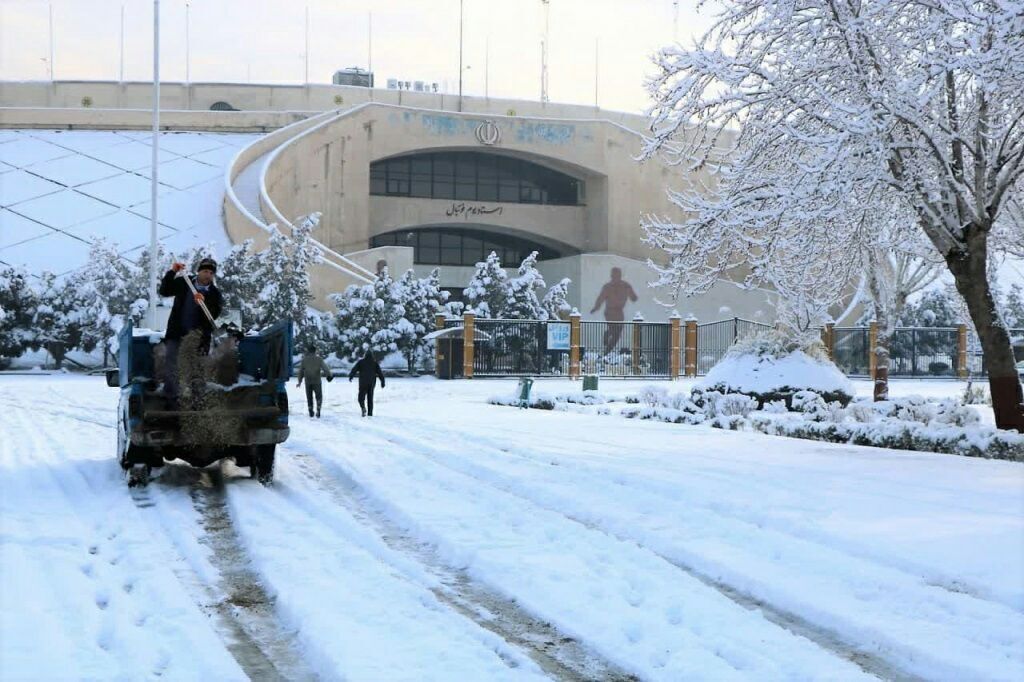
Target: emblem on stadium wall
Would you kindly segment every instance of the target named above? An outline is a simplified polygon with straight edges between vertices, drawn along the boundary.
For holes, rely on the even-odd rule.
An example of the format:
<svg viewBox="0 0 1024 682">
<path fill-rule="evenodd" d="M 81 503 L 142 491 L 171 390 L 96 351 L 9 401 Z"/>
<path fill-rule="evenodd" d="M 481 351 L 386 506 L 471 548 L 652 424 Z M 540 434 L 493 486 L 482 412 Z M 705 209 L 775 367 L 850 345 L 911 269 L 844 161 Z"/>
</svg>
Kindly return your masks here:
<svg viewBox="0 0 1024 682">
<path fill-rule="evenodd" d="M 480 143 L 486 145 L 493 145 L 500 141 L 500 130 L 493 120 L 485 120 L 478 125 L 475 131 L 475 136 Z"/>
</svg>

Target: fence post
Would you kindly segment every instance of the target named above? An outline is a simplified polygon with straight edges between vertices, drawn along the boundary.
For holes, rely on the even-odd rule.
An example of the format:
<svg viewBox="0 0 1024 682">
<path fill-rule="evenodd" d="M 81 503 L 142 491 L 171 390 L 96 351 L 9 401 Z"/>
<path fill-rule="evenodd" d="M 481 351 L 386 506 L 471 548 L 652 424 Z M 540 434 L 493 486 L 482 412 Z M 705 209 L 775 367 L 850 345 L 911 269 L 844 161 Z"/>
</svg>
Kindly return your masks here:
<svg viewBox="0 0 1024 682">
<path fill-rule="evenodd" d="M 638 375 L 640 367 L 641 347 L 641 343 L 642 339 L 640 322 L 644 319 L 641 313 L 637 312 L 633 317 L 632 324 L 631 365 L 633 375 Z"/>
<path fill-rule="evenodd" d="M 957 362 L 957 377 L 964 380 L 968 377 L 967 356 L 967 324 L 959 324 L 957 332 L 958 351 Z"/>
<path fill-rule="evenodd" d="M 471 310 L 465 312 L 463 317 L 464 335 L 463 377 L 469 379 L 473 377 L 474 353 L 474 337 L 475 315 Z"/>
<path fill-rule="evenodd" d="M 439 338 L 435 340 L 435 376 L 440 379 L 441 378 L 441 368 L 443 355 L 442 348 L 442 339 Z M 439 331 L 444 329 L 446 324 L 446 316 L 442 313 L 435 314 L 435 329 Z"/>
<path fill-rule="evenodd" d="M 580 378 L 580 356 L 581 334 L 581 316 L 578 310 L 574 308 L 570 316 L 570 354 L 569 377 L 574 380 Z"/>
<path fill-rule="evenodd" d="M 835 335 L 835 324 L 830 322 L 825 324 L 822 330 L 822 341 L 825 347 L 830 360 L 834 361 Z"/>
<path fill-rule="evenodd" d="M 869 375 L 872 380 L 875 379 L 877 364 L 877 357 L 876 353 L 877 347 L 877 322 L 872 321 L 869 326 L 869 347 L 868 351 L 869 371 Z"/>
<path fill-rule="evenodd" d="M 685 336 L 684 345 L 685 350 L 684 371 L 686 377 L 693 377 L 697 376 L 697 343 L 698 339 L 697 320 L 692 316 L 688 316 L 685 321 Z"/>
<path fill-rule="evenodd" d="M 670 317 L 670 378 L 674 380 L 680 376 L 682 360 L 681 351 L 681 319 L 678 311 L 673 311 Z"/>
</svg>

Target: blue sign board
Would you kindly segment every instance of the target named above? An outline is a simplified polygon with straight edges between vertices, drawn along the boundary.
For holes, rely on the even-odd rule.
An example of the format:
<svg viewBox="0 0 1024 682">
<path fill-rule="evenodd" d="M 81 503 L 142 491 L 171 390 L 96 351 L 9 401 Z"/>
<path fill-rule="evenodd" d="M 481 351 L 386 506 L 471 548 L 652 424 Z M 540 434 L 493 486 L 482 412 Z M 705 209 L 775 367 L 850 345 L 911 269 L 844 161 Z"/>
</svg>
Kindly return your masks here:
<svg viewBox="0 0 1024 682">
<path fill-rule="evenodd" d="M 555 323 L 549 322 L 547 325 L 547 350 L 570 350 L 570 324 L 566 322 L 559 322 Z"/>
</svg>

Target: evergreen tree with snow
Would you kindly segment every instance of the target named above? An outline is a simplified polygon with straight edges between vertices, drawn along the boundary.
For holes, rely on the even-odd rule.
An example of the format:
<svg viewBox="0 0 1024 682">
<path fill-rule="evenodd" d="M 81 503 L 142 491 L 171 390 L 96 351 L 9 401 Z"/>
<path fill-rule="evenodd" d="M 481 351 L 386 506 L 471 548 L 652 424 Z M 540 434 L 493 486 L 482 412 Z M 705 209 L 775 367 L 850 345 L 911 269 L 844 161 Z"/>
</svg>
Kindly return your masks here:
<svg viewBox="0 0 1024 682">
<path fill-rule="evenodd" d="M 498 318 L 507 308 L 510 295 L 509 278 L 502 268 L 500 260 L 493 250 L 488 256 L 485 261 L 477 263 L 474 274 L 464 291 L 467 308 L 471 308 L 479 318 Z"/>
<path fill-rule="evenodd" d="M 333 323 L 337 335 L 334 341 L 334 351 L 340 357 L 345 357 L 354 362 L 370 350 L 382 356 L 395 352 L 412 343 L 415 332 L 413 325 L 405 318 L 405 309 L 398 295 L 398 289 L 387 268 L 383 268 L 372 283 L 364 285 L 351 285 L 342 293 L 329 296 L 337 309 Z"/>
<path fill-rule="evenodd" d="M 418 279 L 412 269 L 406 271 L 400 279 L 395 283 L 397 300 L 403 305 L 405 319 L 412 325 L 413 335 L 404 337 L 399 349 L 407 360 L 409 371 L 413 371 L 417 362 L 423 355 L 429 342 L 424 340 L 424 336 L 434 329 L 436 315 L 444 310 L 449 294 L 440 288 L 439 268 L 434 268 L 426 278 Z"/>
<path fill-rule="evenodd" d="M 568 302 L 568 289 L 571 283 L 571 278 L 564 278 L 550 287 L 543 300 L 542 305 L 547 314 L 547 319 L 554 320 L 568 320 L 573 308 Z"/>
<path fill-rule="evenodd" d="M 142 320 L 148 306 L 148 259 L 144 258 L 139 261 L 145 265 L 139 265 L 121 257 L 114 244 L 101 240 L 91 246 L 87 264 L 69 277 L 68 285 L 73 288 L 73 299 L 80 308 L 82 327 L 81 345 L 83 349 L 100 348 L 105 353 L 116 353 L 118 333 L 129 320 L 136 324 Z"/>
<path fill-rule="evenodd" d="M 75 349 L 90 351 L 92 347 L 83 347 L 83 302 L 70 278 L 58 279 L 52 272 L 42 272 L 37 287 L 37 300 L 32 323 L 32 349 L 44 349 L 53 357 L 55 366 L 59 369 L 68 352 Z"/>
<path fill-rule="evenodd" d="M 533 320 L 547 320 L 547 311 L 542 305 L 536 292 L 545 290 L 546 284 L 542 275 L 536 267 L 538 252 L 534 251 L 523 260 L 518 269 L 517 276 L 508 280 L 508 294 L 504 308 L 500 309 L 497 316 L 504 319 Z"/>
<path fill-rule="evenodd" d="M 290 237 L 273 227 L 269 246 L 260 259 L 259 280 L 264 284 L 257 295 L 255 327 L 262 328 L 282 319 L 290 319 L 294 322 L 296 343 L 300 348 L 310 341 L 315 341 L 316 315 L 308 309 L 313 298 L 309 270 L 311 266 L 322 261 L 322 252 L 311 238 L 310 233 L 319 220 L 319 214 L 312 214 L 295 226 Z"/>
<path fill-rule="evenodd" d="M 257 325 L 264 318 L 259 309 L 259 295 L 263 285 L 261 278 L 263 273 L 262 254 L 253 252 L 251 239 L 235 245 L 219 263 L 216 282 L 224 298 L 224 308 L 240 310 L 243 329 L 250 329 Z"/>
<path fill-rule="evenodd" d="M 14 358 L 20 356 L 26 349 L 31 337 L 31 323 L 36 302 L 34 293 L 29 283 L 28 276 L 24 270 L 9 266 L 0 266 L 0 358 Z"/>
</svg>

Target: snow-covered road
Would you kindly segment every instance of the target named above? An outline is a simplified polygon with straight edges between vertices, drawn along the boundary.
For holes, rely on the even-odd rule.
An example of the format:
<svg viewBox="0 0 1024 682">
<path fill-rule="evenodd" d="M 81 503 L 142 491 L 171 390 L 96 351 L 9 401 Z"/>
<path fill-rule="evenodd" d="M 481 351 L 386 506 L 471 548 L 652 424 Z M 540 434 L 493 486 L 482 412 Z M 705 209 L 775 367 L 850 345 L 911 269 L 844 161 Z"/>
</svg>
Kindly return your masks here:
<svg viewBox="0 0 1024 682">
<path fill-rule="evenodd" d="M 328 384 L 324 420 L 310 420 L 297 408 L 290 440 L 279 450 L 277 481 L 266 490 L 229 464 L 202 472 L 171 465 L 145 490 L 129 492 L 113 459 L 115 391 L 94 377 L 0 377 L 0 604 L 0 679 L 266 678 L 380 680 L 416 679 L 862 679 L 1024 679 L 1024 468 L 1019 464 L 825 444 L 586 414 L 518 410 L 485 404 L 487 395 L 511 391 L 512 382 L 395 380 L 378 393 L 378 417 L 360 419 L 352 384 Z M 301 408 L 305 397 L 294 390 L 291 405 Z M 636 385 L 608 382 L 614 392 Z"/>
</svg>

